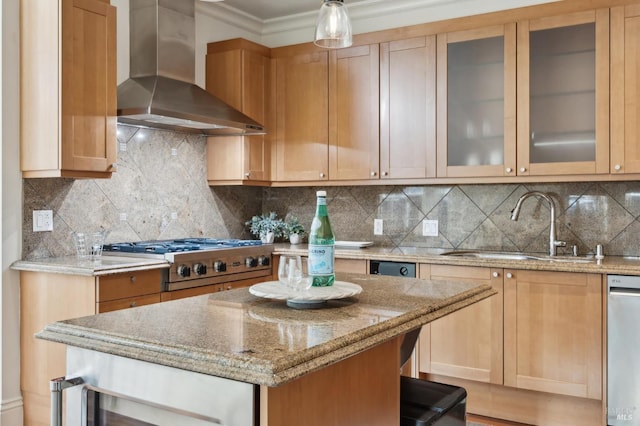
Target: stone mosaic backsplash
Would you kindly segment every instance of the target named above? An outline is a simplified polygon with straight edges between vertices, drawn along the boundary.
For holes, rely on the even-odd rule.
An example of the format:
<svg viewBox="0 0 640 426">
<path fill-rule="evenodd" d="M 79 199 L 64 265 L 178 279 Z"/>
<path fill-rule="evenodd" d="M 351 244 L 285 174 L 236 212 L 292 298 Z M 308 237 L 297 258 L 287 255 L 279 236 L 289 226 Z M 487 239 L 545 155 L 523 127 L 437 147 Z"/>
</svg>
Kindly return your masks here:
<svg viewBox="0 0 640 426">
<path fill-rule="evenodd" d="M 74 254 L 72 231 L 108 230 L 107 242 L 204 236 L 224 238 L 252 238 L 243 223 L 253 215 L 274 210 L 283 219 L 287 213 L 295 214 L 308 231 L 315 209 L 317 187 L 276 188 L 228 187 L 208 187 L 206 179 L 205 138 L 171 132 L 118 126 L 118 172 L 110 179 L 25 179 L 24 187 L 23 257 L 28 259 Z M 510 214 L 519 196 L 530 190 L 547 192 L 555 199 L 559 239 L 578 245 L 580 253 L 592 252 L 597 244 L 603 244 L 607 255 L 640 256 L 640 182 L 583 183 L 533 184 L 322 187 L 328 192 L 328 209 L 336 237 L 340 240 L 373 241 L 377 245 L 391 248 L 405 246 L 448 249 L 481 249 L 540 252 L 548 252 L 549 210 L 545 201 L 534 198 L 525 200 L 518 222 L 510 221 Z M 51 209 L 54 213 L 54 232 L 32 232 L 32 210 Z M 439 221 L 439 237 L 422 237 L 422 219 L 434 219 Z M 373 236 L 374 218 L 384 219 L 384 236 Z"/>
<path fill-rule="evenodd" d="M 339 187 L 327 188 L 328 210 L 336 238 L 340 240 L 374 241 L 376 245 L 390 247 L 414 246 L 423 248 L 507 250 L 548 253 L 550 212 L 547 202 L 535 197 L 525 200 L 518 221 L 511 221 L 510 214 L 520 196 L 528 191 L 540 191 L 549 193 L 556 203 L 557 239 L 567 241 L 568 247 L 576 243 L 582 255 L 594 250 L 597 244 L 603 244 L 605 253 L 611 255 L 640 256 L 640 182 L 618 182 L 596 183 L 534 184 L 395 186 Z M 269 188 L 264 190 L 263 211 L 276 211 L 279 215 L 294 214 L 308 227 L 314 214 L 316 188 Z M 422 237 L 422 219 L 433 219 L 439 221 L 439 237 Z M 374 218 L 383 219 L 384 236 L 373 236 Z M 571 252 L 560 248 L 559 254 Z"/>
</svg>

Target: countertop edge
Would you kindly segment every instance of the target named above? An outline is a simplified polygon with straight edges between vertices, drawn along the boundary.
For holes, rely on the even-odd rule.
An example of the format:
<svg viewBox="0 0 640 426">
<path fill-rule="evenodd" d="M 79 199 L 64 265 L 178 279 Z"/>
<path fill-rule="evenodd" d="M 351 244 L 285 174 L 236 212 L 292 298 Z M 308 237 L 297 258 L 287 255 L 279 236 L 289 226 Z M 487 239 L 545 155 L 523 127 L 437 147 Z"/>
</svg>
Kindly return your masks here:
<svg viewBox="0 0 640 426">
<path fill-rule="evenodd" d="M 335 257 L 341 259 L 364 260 L 374 260 L 421 263 L 437 265 L 469 266 L 527 270 L 608 274 L 640 275 L 640 259 L 633 259 L 616 256 L 607 256 L 601 262 L 578 263 L 541 260 L 511 260 L 467 257 L 445 256 L 438 253 L 405 253 L 378 251 L 374 247 L 359 249 L 335 249 Z M 291 246 L 284 244 L 275 244 L 273 254 L 277 255 L 288 254 L 307 256 L 307 245 L 299 245 Z"/>
<path fill-rule="evenodd" d="M 123 258 L 109 257 L 109 262 L 115 262 L 110 265 L 99 263 L 94 263 L 89 261 L 83 262 L 79 262 L 73 257 L 67 258 L 51 258 L 54 259 L 60 259 L 59 263 L 54 263 L 44 260 L 19 260 L 13 263 L 10 268 L 17 271 L 36 272 L 71 275 L 86 276 L 97 276 L 114 274 L 128 272 L 169 268 L 170 264 L 165 260 L 137 258 Z"/>
</svg>

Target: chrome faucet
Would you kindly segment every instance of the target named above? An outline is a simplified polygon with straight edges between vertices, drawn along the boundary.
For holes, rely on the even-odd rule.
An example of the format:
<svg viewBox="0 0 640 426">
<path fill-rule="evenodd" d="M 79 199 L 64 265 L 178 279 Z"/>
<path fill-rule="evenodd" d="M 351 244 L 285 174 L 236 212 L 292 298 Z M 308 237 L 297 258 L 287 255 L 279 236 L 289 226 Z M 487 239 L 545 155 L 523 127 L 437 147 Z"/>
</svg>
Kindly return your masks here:
<svg viewBox="0 0 640 426">
<path fill-rule="evenodd" d="M 548 202 L 550 209 L 550 221 L 549 244 L 549 256 L 557 256 L 557 247 L 565 247 L 567 242 L 556 240 L 555 204 L 552 198 L 547 193 L 536 191 L 531 191 L 522 195 L 518 200 L 515 207 L 511 212 L 511 220 L 517 221 L 520 213 L 522 203 L 526 199 L 532 196 L 540 197 Z"/>
</svg>

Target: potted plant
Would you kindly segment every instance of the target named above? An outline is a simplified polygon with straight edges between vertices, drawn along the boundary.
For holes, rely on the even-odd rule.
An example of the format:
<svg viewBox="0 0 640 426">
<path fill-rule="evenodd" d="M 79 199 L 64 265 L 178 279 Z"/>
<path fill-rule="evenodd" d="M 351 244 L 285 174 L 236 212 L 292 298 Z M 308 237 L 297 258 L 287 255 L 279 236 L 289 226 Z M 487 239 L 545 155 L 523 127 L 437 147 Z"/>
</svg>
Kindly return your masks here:
<svg viewBox="0 0 640 426">
<path fill-rule="evenodd" d="M 267 215 L 263 214 L 254 216 L 244 224 L 250 226 L 250 232 L 255 236 L 259 237 L 263 243 L 268 244 L 273 243 L 274 239 L 284 236 L 285 232 L 285 228 L 283 220 L 278 218 L 276 212 L 271 212 Z"/>
<path fill-rule="evenodd" d="M 286 236 L 287 236 L 292 244 L 297 244 L 301 242 L 305 234 L 305 230 L 303 226 L 299 221 L 297 217 L 292 215 L 287 215 L 284 222 Z"/>
</svg>

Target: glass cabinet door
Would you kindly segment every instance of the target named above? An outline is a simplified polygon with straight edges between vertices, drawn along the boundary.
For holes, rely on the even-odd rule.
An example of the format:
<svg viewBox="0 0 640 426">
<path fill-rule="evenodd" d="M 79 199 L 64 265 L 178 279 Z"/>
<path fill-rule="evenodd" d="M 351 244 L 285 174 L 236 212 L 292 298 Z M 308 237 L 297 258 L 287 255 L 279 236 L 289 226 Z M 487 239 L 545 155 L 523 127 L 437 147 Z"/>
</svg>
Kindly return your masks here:
<svg viewBox="0 0 640 426">
<path fill-rule="evenodd" d="M 515 175 L 515 75 L 516 63 L 515 23 L 478 30 L 438 34 L 438 136 L 438 177 L 487 176 L 504 176 Z"/>
<path fill-rule="evenodd" d="M 581 174 L 608 173 L 608 87 L 609 81 L 608 62 L 608 11 L 583 12 L 562 17 L 554 17 L 518 23 L 518 175 Z"/>
</svg>

